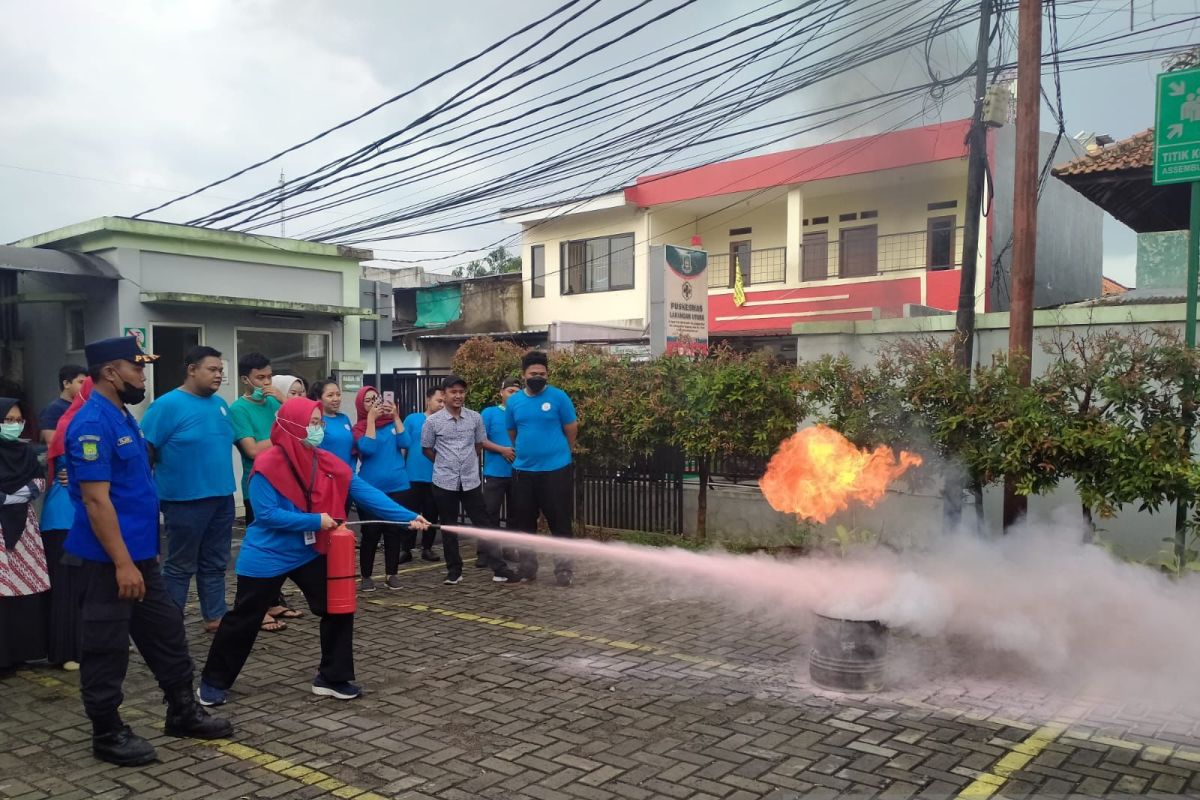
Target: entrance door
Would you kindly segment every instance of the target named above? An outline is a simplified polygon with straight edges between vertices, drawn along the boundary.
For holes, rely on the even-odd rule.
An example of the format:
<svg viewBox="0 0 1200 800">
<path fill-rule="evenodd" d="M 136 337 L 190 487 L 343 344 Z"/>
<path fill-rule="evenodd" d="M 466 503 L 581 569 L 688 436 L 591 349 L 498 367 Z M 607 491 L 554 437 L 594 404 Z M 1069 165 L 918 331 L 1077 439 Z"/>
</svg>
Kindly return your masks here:
<svg viewBox="0 0 1200 800">
<path fill-rule="evenodd" d="M 180 325 L 151 325 L 151 351 L 161 358 L 148 373 L 153 375 L 153 398 L 156 399 L 181 385 L 186 375 L 184 356 L 189 349 L 202 343 L 202 326 Z"/>
<path fill-rule="evenodd" d="M 842 278 L 877 275 L 878 271 L 877 226 L 870 225 L 840 230 L 841 248 L 839 262 L 839 273 Z"/>
<path fill-rule="evenodd" d="M 828 278 L 828 264 L 829 260 L 828 243 L 828 233 L 824 231 L 805 234 L 803 238 L 802 265 L 802 280 L 806 281 L 815 280 L 824 280 Z"/>
<path fill-rule="evenodd" d="M 742 240 L 730 242 L 730 269 L 728 286 L 732 288 L 735 284 L 737 269 L 740 265 L 743 286 L 751 286 L 752 278 L 750 271 L 751 261 L 751 240 Z"/>
</svg>

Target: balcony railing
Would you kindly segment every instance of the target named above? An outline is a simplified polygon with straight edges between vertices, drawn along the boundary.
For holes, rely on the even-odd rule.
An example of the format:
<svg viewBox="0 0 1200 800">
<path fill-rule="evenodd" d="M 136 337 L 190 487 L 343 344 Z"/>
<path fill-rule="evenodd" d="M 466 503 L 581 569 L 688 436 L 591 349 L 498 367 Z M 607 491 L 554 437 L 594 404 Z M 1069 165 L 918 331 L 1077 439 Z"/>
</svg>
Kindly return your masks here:
<svg viewBox="0 0 1200 800">
<path fill-rule="evenodd" d="M 808 234 L 802 247 L 800 271 L 800 281 L 814 281 L 835 278 L 869 277 L 892 272 L 920 269 L 937 270 L 959 268 L 962 258 L 963 228 L 948 228 L 876 236 L 871 230 L 843 231 L 841 240 L 823 240 L 820 235 Z M 744 285 L 748 287 L 785 282 L 787 278 L 786 247 L 742 251 L 739 255 Z M 734 280 L 729 253 L 709 254 L 708 285 L 712 289 L 733 287 Z"/>
<path fill-rule="evenodd" d="M 786 282 L 786 247 L 778 247 L 739 252 L 743 284 L 745 286 Z M 709 274 L 708 288 L 728 288 L 734 286 L 734 276 L 729 253 L 709 254 L 708 270 Z"/>
</svg>

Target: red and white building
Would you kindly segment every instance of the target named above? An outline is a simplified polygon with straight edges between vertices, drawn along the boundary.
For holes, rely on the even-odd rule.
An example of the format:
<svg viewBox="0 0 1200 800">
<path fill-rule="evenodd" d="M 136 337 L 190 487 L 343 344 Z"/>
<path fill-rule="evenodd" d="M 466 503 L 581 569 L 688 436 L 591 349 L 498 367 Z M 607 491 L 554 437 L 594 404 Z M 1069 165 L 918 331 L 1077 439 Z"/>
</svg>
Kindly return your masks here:
<svg viewBox="0 0 1200 800">
<path fill-rule="evenodd" d="M 968 122 L 956 121 L 641 177 L 621 192 L 538 207 L 507 210 L 504 217 L 523 226 L 523 324 L 555 331 L 587 330 L 593 338 L 640 338 L 646 326 L 649 246 L 661 244 L 701 247 L 709 252 L 709 325 L 712 338 L 767 338 L 788 335 L 796 323 L 904 316 L 957 307 L 962 262 L 966 180 L 965 138 Z M 1049 306 L 1101 295 L 1101 212 L 1081 197 L 1051 181 L 1040 205 L 1037 305 Z M 1012 129 L 989 132 L 989 159 L 994 183 L 989 213 L 981 219 L 976 306 L 979 311 L 1006 310 L 1012 199 Z M 734 262 L 740 263 L 747 302 L 734 304 Z M 559 341 L 575 338 L 560 332 Z"/>
</svg>

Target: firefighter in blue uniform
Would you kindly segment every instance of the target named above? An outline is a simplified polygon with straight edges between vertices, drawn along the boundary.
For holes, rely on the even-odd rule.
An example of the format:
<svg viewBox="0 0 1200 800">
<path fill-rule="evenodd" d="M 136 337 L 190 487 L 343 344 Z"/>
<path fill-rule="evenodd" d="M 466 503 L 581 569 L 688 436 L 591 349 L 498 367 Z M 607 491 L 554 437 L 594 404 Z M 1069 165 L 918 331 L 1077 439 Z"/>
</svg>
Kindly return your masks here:
<svg viewBox="0 0 1200 800">
<path fill-rule="evenodd" d="M 69 424 L 66 434 L 69 488 L 76 515 L 64 548 L 80 589 L 82 632 L 80 675 L 82 701 L 93 726 L 93 754 L 101 760 L 129 767 L 155 760 L 155 747 L 124 724 L 119 714 L 131 637 L 164 693 L 167 706 L 166 735 L 210 739 L 229 737 L 233 729 L 229 721 L 208 715 L 193 695 L 193 664 L 189 656 L 182 615 L 165 590 L 159 566 L 158 504 L 144 437 L 125 405 L 141 403 L 145 396 L 144 366 L 157 358 L 141 351 L 134 336 L 108 339 L 88 344 L 85 349 L 89 373 L 95 385 L 91 396 Z"/>
</svg>

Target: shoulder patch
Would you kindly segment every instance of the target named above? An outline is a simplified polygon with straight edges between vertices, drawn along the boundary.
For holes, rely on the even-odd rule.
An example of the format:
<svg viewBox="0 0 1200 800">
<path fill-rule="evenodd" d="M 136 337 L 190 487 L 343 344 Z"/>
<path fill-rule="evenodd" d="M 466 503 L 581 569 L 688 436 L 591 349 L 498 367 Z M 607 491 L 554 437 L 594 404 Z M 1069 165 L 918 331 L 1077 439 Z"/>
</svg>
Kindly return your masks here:
<svg viewBox="0 0 1200 800">
<path fill-rule="evenodd" d="M 129 435 L 121 437 L 117 440 L 117 446 L 121 446 L 130 444 L 133 442 L 133 438 Z"/>
<path fill-rule="evenodd" d="M 96 461 L 99 457 L 97 441 L 86 441 L 82 443 L 82 458 L 86 461 Z"/>
</svg>

